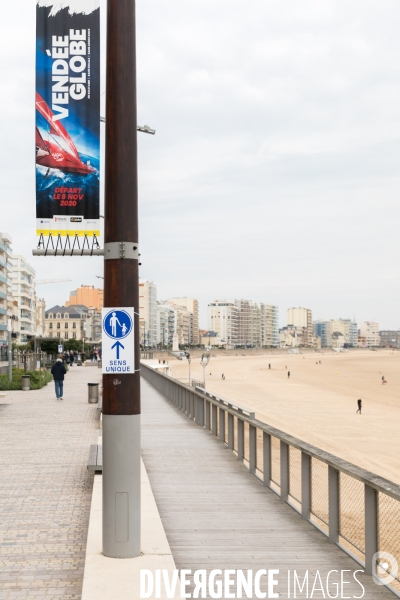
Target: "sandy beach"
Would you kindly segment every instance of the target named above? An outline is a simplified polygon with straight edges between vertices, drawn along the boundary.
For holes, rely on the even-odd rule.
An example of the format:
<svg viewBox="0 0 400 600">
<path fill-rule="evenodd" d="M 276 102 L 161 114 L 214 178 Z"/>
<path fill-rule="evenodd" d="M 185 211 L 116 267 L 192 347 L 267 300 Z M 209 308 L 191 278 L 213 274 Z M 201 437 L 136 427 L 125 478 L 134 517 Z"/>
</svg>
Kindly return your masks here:
<svg viewBox="0 0 400 600">
<path fill-rule="evenodd" d="M 376 351 L 351 351 L 340 354 L 314 353 L 299 355 L 288 354 L 278 355 L 242 356 L 238 350 L 238 356 L 212 356 L 206 371 L 206 388 L 256 411 L 256 417 L 265 422 L 360 466 L 400 484 L 400 353 L 383 350 Z M 172 359 L 170 363 L 173 377 L 188 381 L 188 363 Z M 197 357 L 193 357 L 191 378 L 202 379 L 202 370 Z M 356 414 L 358 397 L 362 399 L 362 415 Z M 387 385 L 382 385 L 382 375 L 387 380 Z M 221 378 L 223 372 L 226 380 Z"/>
</svg>

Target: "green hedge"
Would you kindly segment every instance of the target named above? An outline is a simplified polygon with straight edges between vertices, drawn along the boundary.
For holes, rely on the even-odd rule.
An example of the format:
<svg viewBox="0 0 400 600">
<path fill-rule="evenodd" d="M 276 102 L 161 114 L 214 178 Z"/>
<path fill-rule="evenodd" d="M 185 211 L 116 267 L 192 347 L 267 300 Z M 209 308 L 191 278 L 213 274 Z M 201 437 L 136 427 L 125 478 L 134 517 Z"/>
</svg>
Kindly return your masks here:
<svg viewBox="0 0 400 600">
<path fill-rule="evenodd" d="M 53 379 L 52 374 L 48 371 L 26 371 L 18 369 L 13 369 L 13 379 L 10 383 L 8 376 L 8 374 L 4 375 L 0 375 L 0 390 L 22 390 L 22 375 L 31 375 L 30 384 L 31 390 L 35 390 L 40 389 L 49 383 Z"/>
</svg>

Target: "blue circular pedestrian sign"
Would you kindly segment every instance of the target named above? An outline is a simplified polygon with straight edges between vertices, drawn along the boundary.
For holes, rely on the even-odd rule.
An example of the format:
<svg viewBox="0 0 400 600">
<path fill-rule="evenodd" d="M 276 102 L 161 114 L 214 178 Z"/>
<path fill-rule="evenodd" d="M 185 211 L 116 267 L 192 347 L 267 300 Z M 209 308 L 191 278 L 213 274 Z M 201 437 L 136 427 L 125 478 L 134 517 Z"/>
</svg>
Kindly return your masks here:
<svg viewBox="0 0 400 600">
<path fill-rule="evenodd" d="M 103 329 L 107 336 L 113 339 L 122 339 L 128 336 L 132 330 L 133 326 L 132 318 L 126 311 L 119 309 L 111 309 L 105 316 L 103 320 Z"/>
</svg>

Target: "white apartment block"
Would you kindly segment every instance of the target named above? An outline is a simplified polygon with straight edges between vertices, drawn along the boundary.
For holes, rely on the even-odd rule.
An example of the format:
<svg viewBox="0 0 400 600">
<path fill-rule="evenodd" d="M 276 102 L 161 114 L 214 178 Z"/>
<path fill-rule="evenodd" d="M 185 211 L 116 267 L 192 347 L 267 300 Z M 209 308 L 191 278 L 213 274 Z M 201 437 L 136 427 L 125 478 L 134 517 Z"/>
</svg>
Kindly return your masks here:
<svg viewBox="0 0 400 600">
<path fill-rule="evenodd" d="M 190 339 L 189 343 L 192 345 L 200 345 L 199 328 L 199 304 L 197 299 L 184 297 L 184 298 L 174 297 L 176 298 L 169 298 L 168 302 L 176 306 L 181 307 L 193 315 L 192 322 L 192 328 L 190 334 Z"/>
<path fill-rule="evenodd" d="M 20 255 L 13 255 L 11 259 L 12 269 L 11 275 L 12 287 L 12 295 L 18 304 L 18 324 L 17 331 L 19 334 L 17 343 L 24 344 L 32 337 L 36 335 L 36 300 L 35 277 L 35 271 L 27 261 Z"/>
<path fill-rule="evenodd" d="M 15 309 L 12 298 L 11 279 L 11 270 L 12 266 L 11 262 L 12 256 L 12 251 L 11 247 L 12 239 L 10 235 L 6 233 L 0 233 L 0 345 L 7 345 L 8 341 L 7 322 L 9 318 L 13 318 L 13 325 L 15 326 L 17 322 L 14 318 L 18 317 L 18 313 Z"/>
<path fill-rule="evenodd" d="M 268 346 L 279 347 L 279 310 L 277 306 L 260 303 L 261 319 L 261 346 L 264 347 Z"/>
<path fill-rule="evenodd" d="M 310 348 L 313 344 L 313 333 L 312 312 L 311 310 L 303 307 L 299 307 L 297 308 L 291 308 L 287 309 L 287 317 L 286 321 L 288 326 L 292 325 L 295 327 L 300 327 L 304 328 L 303 345 Z"/>
<path fill-rule="evenodd" d="M 239 310 L 235 303 L 236 302 L 225 300 L 216 300 L 208 305 L 208 330 L 218 333 L 221 339 L 226 342 L 226 348 L 232 348 L 238 346 L 238 316 Z"/>
<path fill-rule="evenodd" d="M 142 280 L 139 283 L 139 312 L 140 334 L 140 344 L 147 347 L 152 347 L 156 346 L 157 342 L 157 287 L 152 281 Z"/>
<path fill-rule="evenodd" d="M 208 329 L 219 334 L 220 338 L 226 343 L 228 348 L 239 346 L 252 347 L 259 347 L 270 346 L 279 347 L 279 312 L 277 306 L 254 302 L 246 299 L 232 301 L 222 300 L 218 300 L 208 305 Z"/>
<path fill-rule="evenodd" d="M 360 337 L 365 339 L 365 343 L 367 347 L 378 347 L 380 344 L 379 329 L 379 325 L 377 322 L 367 321 L 361 324 L 360 329 Z"/>
</svg>

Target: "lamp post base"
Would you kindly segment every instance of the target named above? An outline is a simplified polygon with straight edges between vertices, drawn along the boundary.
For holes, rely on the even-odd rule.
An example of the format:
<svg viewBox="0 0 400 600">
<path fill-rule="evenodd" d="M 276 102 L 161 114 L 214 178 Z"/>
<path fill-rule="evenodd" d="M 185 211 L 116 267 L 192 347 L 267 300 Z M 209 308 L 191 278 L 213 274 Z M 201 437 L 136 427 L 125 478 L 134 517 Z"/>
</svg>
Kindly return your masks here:
<svg viewBox="0 0 400 600">
<path fill-rule="evenodd" d="M 103 513 L 103 554 L 108 557 L 115 558 L 134 558 L 140 556 L 141 545 L 140 538 L 140 438 L 140 415 L 103 415 Z"/>
</svg>

